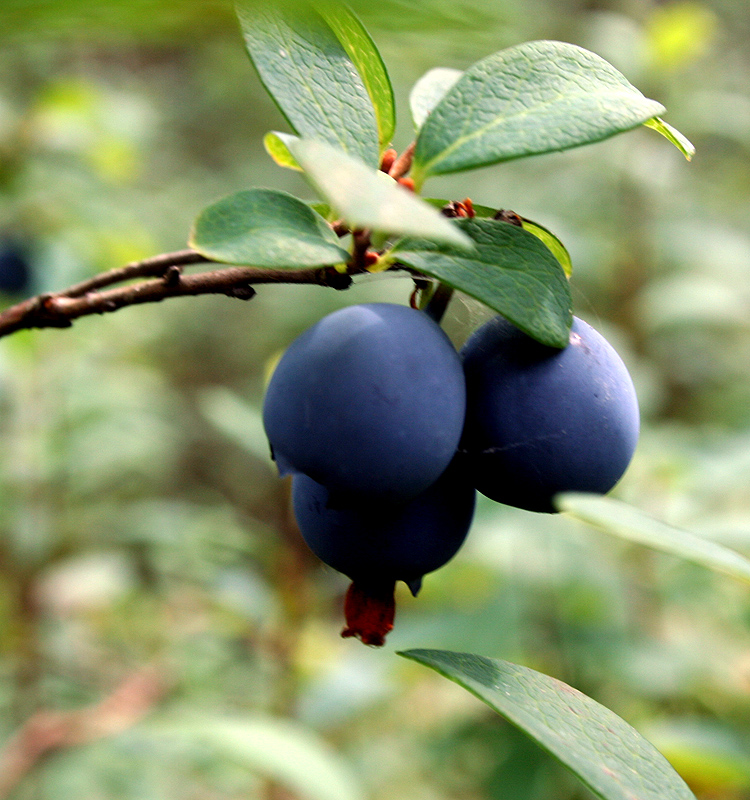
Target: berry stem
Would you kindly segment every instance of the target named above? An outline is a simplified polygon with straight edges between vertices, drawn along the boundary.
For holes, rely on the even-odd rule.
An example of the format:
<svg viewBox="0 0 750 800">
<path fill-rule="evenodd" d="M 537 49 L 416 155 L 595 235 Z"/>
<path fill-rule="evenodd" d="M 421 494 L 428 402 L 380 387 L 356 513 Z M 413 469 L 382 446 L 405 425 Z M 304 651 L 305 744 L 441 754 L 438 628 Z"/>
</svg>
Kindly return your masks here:
<svg viewBox="0 0 750 800">
<path fill-rule="evenodd" d="M 432 292 L 424 303 L 421 309 L 437 323 L 440 323 L 446 311 L 454 291 L 453 288 L 439 282 L 436 287 Z"/>
</svg>

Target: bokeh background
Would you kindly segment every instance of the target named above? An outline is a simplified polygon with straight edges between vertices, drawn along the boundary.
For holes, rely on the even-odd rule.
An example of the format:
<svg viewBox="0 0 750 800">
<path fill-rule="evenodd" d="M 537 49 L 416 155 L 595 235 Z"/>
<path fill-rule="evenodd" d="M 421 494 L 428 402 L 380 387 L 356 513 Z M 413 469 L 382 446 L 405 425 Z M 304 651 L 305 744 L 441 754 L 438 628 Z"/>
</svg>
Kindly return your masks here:
<svg viewBox="0 0 750 800">
<path fill-rule="evenodd" d="M 482 501 L 467 545 L 449 566 L 428 577 L 418 600 L 399 590 L 398 625 L 379 651 L 338 637 L 345 580 L 307 554 L 288 511 L 288 487 L 274 475 L 259 417 L 264 374 L 292 337 L 337 306 L 369 300 L 407 301 L 412 286 L 406 277 L 368 277 L 344 294 L 316 287 L 266 286 L 248 303 L 221 297 L 189 298 L 79 320 L 71 330 L 17 333 L 0 343 L 0 744 L 0 796 L 21 800 L 289 800 L 569 800 L 591 796 L 561 767 L 459 687 L 394 654 L 408 647 L 453 648 L 516 661 L 568 681 L 623 716 L 666 754 L 702 800 L 750 799 L 750 594 L 746 585 L 613 538 L 562 516 L 534 515 Z M 656 133 L 640 129 L 599 144 L 430 181 L 425 193 L 511 209 L 556 231 L 573 255 L 575 310 L 615 343 L 632 372 L 642 404 L 643 432 L 635 460 L 614 495 L 662 519 L 750 554 L 750 12 L 745 0 L 426 0 L 353 3 L 384 55 L 395 85 L 400 121 L 395 146 L 409 143 L 408 88 L 431 66 L 465 67 L 502 47 L 533 39 L 562 39 L 593 49 L 669 110 L 666 116 L 699 150 L 691 165 Z M 4 302 L 60 287 L 128 261 L 184 247 L 192 220 L 205 204 L 234 190 L 261 185 L 314 197 L 299 175 L 274 166 L 260 144 L 265 131 L 286 128 L 248 61 L 229 2 L 190 0 L 2 0 L 0 7 L 0 241 L 30 264 L 29 280 L 10 284 Z M 124 709 L 107 730 L 59 736 L 59 748 L 19 765 L 18 733 L 50 711 L 89 709 L 118 690 Z M 458 344 L 486 316 L 479 304 L 457 297 L 445 325 Z"/>
</svg>

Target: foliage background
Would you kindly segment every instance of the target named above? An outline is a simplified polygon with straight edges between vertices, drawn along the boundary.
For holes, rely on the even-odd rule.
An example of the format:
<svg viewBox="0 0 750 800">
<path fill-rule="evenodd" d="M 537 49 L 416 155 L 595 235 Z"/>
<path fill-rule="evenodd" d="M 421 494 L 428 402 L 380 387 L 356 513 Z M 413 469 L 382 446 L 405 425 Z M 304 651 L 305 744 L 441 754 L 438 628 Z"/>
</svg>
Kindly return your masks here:
<svg viewBox="0 0 750 800">
<path fill-rule="evenodd" d="M 546 517 L 482 502 L 467 546 L 451 564 L 427 579 L 418 601 L 401 591 L 396 629 L 379 652 L 338 637 L 345 580 L 308 556 L 289 516 L 286 486 L 275 477 L 258 417 L 265 372 L 293 335 L 341 304 L 377 299 L 406 303 L 411 287 L 407 279 L 374 277 L 341 294 L 315 287 L 265 286 L 249 304 L 226 298 L 192 298 L 81 320 L 69 331 L 22 332 L 0 342 L 0 742 L 39 709 L 75 709 L 96 702 L 144 664 L 157 665 L 170 689 L 145 719 L 118 736 L 62 750 L 34 766 L 11 795 L 20 800 L 282 797 L 555 800 L 586 796 L 572 778 L 471 696 L 437 676 L 393 656 L 402 647 L 439 647 L 515 660 L 561 678 L 615 710 L 660 747 L 702 799 L 750 799 L 750 603 L 745 586 L 606 536 L 563 517 Z M 607 58 L 647 95 L 667 105 L 667 120 L 693 139 L 699 153 L 690 166 L 654 132 L 639 130 L 601 144 L 430 181 L 427 193 L 512 209 L 555 230 L 572 252 L 575 311 L 611 338 L 632 370 L 642 403 L 643 431 L 639 452 L 615 494 L 655 515 L 750 554 L 750 82 L 750 13 L 742 0 L 518 0 L 384 1 L 353 4 L 378 44 L 394 80 L 399 111 L 398 149 L 409 143 L 408 87 L 431 66 L 461 67 L 506 46 L 537 38 L 570 40 Z M 211 199 L 251 185 L 278 188 L 312 197 L 301 178 L 272 164 L 260 145 L 263 133 L 284 124 L 252 72 L 229 3 L 182 0 L 32 2 L 5 0 L 0 8 L 0 225 L 4 235 L 23 239 L 34 265 L 36 291 L 54 289 L 127 261 L 183 247 L 192 219 Z M 445 323 L 457 344 L 485 317 L 479 304 L 459 298 Z"/>
</svg>

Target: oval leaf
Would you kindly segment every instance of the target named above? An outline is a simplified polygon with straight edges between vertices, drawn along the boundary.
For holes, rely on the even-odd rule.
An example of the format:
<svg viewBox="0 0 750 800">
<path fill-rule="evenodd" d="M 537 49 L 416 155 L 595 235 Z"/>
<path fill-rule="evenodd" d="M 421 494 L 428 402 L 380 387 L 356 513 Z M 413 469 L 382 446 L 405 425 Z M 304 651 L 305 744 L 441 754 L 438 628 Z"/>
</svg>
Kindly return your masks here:
<svg viewBox="0 0 750 800">
<path fill-rule="evenodd" d="M 633 728 L 610 710 L 565 683 L 531 669 L 504 661 L 470 654 L 445 651 L 414 649 L 399 654 L 431 668 L 468 690 L 525 733 L 572 771 L 595 795 L 609 800 L 696 800 L 688 786 L 659 752 Z"/>
<path fill-rule="evenodd" d="M 223 755 L 288 787 L 298 796 L 307 800 L 364 800 L 364 794 L 350 768 L 330 746 L 310 731 L 285 720 L 260 717 L 231 718 L 221 717 L 202 717 L 198 719 L 182 718 L 175 722 L 155 722 L 144 729 L 148 735 L 206 744 Z"/>
<path fill-rule="evenodd" d="M 330 265 L 348 261 L 350 255 L 338 245 L 338 238 L 322 217 L 306 204 L 291 195 L 278 191 L 262 189 L 251 189 L 228 196 L 207 207 L 196 219 L 189 241 L 191 247 L 209 259 L 226 263 L 280 268 Z"/>
<path fill-rule="evenodd" d="M 412 89 L 409 98 L 411 112 L 416 131 L 420 129 L 426 119 L 433 109 L 464 73 L 460 70 L 449 68 L 435 68 L 430 70 L 417 81 Z"/>
<path fill-rule="evenodd" d="M 675 146 L 676 146 L 689 162 L 695 154 L 695 147 L 687 138 L 676 129 L 658 117 L 655 117 L 642 123 L 647 127 L 657 131 Z"/>
<path fill-rule="evenodd" d="M 664 111 L 663 105 L 646 98 L 604 59 L 580 47 L 560 42 L 540 41 L 527 43 L 498 52 L 472 66 L 445 95 L 425 121 L 418 135 L 411 174 L 418 186 L 429 176 L 465 170 L 515 158 L 565 149 L 601 140 L 639 125 Z"/>
<path fill-rule="evenodd" d="M 314 187 L 351 227 L 370 228 L 381 233 L 421 236 L 435 242 L 447 242 L 459 248 L 471 248 L 471 241 L 453 223 L 411 192 L 403 188 L 383 172 L 372 169 L 359 160 L 345 154 L 336 148 L 320 141 L 300 139 L 285 135 L 284 140 L 291 153 L 302 167 Z"/>
<path fill-rule="evenodd" d="M 255 3 L 245 0 L 238 5 L 237 12 L 248 51 L 263 84 L 294 130 L 301 135 L 325 140 L 375 166 L 379 165 L 378 125 L 370 96 L 363 80 L 345 49 L 331 28 L 318 13 L 302 4 L 285 4 Z"/>
<path fill-rule="evenodd" d="M 554 501 L 558 509 L 602 530 L 628 540 L 645 545 L 728 575 L 746 582 L 750 582 L 750 560 L 729 548 L 657 520 L 621 501 L 596 495 L 576 493 L 560 494 Z"/>
<path fill-rule="evenodd" d="M 572 319 L 570 287 L 562 268 L 550 251 L 536 236 L 515 225 L 495 220 L 474 218 L 457 220 L 457 224 L 474 241 L 475 247 L 471 252 L 453 250 L 418 240 L 403 240 L 396 245 L 391 254 L 392 259 L 439 279 L 448 285 L 474 297 L 492 308 L 536 340 L 553 347 L 567 347 Z"/>
<path fill-rule="evenodd" d="M 539 238 L 548 248 L 559 262 L 567 277 L 572 276 L 572 260 L 567 249 L 556 235 L 540 224 L 519 216 L 523 228 Z M 472 203 L 473 210 L 476 217 L 481 218 L 495 218 L 499 209 Z M 437 208 L 441 209 L 449 203 L 446 199 L 425 198 L 425 201 Z"/>
<path fill-rule="evenodd" d="M 339 3 L 321 2 L 317 7 L 320 14 L 329 25 L 356 67 L 369 95 L 376 116 L 381 153 L 389 144 L 395 129 L 395 103 L 393 89 L 383 60 L 374 42 L 360 21 L 347 6 Z"/>
</svg>

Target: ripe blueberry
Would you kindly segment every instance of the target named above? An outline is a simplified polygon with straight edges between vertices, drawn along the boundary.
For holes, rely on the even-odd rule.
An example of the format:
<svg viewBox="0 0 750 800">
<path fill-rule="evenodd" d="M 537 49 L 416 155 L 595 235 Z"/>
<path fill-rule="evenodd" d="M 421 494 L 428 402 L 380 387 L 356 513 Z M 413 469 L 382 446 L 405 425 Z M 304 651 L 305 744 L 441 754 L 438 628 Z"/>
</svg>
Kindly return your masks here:
<svg viewBox="0 0 750 800">
<path fill-rule="evenodd" d="M 19 294 L 27 290 L 31 281 L 31 270 L 27 258 L 20 246 L 14 241 L 9 241 L 0 245 L 0 292 L 11 294 Z"/>
<path fill-rule="evenodd" d="M 638 404 L 631 378 L 618 354 L 600 334 L 580 319 L 574 318 L 568 346 L 560 350 L 541 345 L 498 316 L 475 331 L 462 350 L 467 386 L 467 415 L 462 445 L 477 489 L 493 500 L 533 511 L 554 512 L 553 495 L 565 491 L 606 493 L 616 484 L 628 466 L 637 443 L 639 428 Z"/>
<path fill-rule="evenodd" d="M 295 340 L 279 362 L 266 392 L 263 415 L 266 432 L 281 473 L 303 473 L 331 490 L 392 500 L 412 497 L 428 488 L 445 470 L 456 452 L 465 415 L 465 383 L 459 356 L 440 327 L 424 313 L 404 306 L 377 303 L 346 307 L 327 316 Z"/>
<path fill-rule="evenodd" d="M 431 487 L 409 501 L 395 505 L 372 499 L 355 498 L 333 494 L 324 486 L 303 475 L 295 475 L 293 481 L 293 500 L 295 515 L 303 537 L 313 552 L 324 562 L 353 580 L 345 607 L 347 621 L 343 636 L 357 636 L 368 644 L 381 645 L 392 626 L 394 612 L 393 589 L 397 579 L 406 582 L 415 596 L 418 592 L 424 575 L 441 567 L 455 555 L 467 535 L 474 511 L 475 491 L 465 476 L 462 466 L 455 461 Z"/>
</svg>

